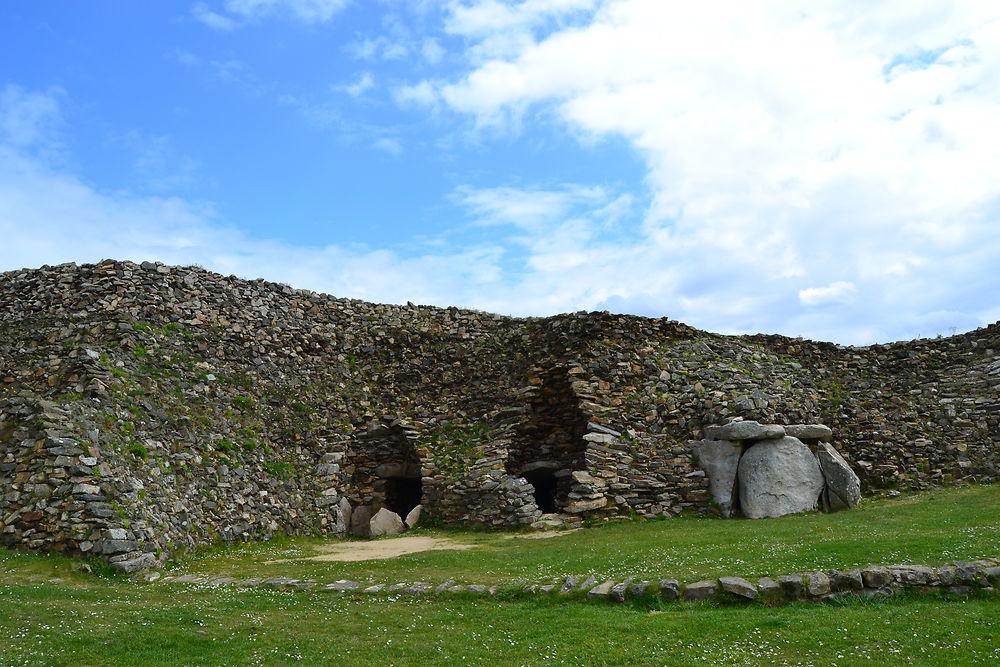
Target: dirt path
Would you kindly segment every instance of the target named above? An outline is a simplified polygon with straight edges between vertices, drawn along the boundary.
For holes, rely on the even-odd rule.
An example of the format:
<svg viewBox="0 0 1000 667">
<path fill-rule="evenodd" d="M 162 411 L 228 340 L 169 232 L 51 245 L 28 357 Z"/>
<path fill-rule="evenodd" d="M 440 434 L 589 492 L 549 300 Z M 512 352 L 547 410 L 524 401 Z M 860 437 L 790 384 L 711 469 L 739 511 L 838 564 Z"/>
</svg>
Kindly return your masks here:
<svg viewBox="0 0 1000 667">
<path fill-rule="evenodd" d="M 412 536 L 370 541 L 352 541 L 326 545 L 319 548 L 320 554 L 311 557 L 270 561 L 265 564 L 305 560 L 316 561 L 333 561 L 348 562 L 390 558 L 413 553 L 432 550 L 463 550 L 473 548 L 477 545 L 464 544 L 445 538 Z"/>
</svg>

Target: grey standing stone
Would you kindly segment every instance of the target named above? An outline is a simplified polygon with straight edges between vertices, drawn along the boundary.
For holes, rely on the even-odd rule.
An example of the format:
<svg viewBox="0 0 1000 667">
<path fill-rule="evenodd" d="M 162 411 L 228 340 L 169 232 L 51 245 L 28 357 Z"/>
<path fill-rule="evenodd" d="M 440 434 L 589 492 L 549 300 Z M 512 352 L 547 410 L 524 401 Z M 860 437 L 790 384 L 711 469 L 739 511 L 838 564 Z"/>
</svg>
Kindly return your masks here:
<svg viewBox="0 0 1000 667">
<path fill-rule="evenodd" d="M 817 446 L 816 454 L 825 482 L 823 493 L 823 502 L 825 511 L 835 511 L 843 509 L 851 509 L 857 507 L 860 501 L 860 480 L 837 450 L 828 443 L 822 442 Z"/>
<path fill-rule="evenodd" d="M 778 517 L 787 514 L 815 510 L 824 482 L 817 460 L 808 447 L 796 438 L 785 437 L 775 440 L 767 440 L 750 447 L 741 458 L 738 470 L 741 509 L 748 518 Z"/>
<path fill-rule="evenodd" d="M 687 585 L 684 590 L 683 597 L 684 601 L 700 601 L 710 599 L 716 595 L 718 585 L 716 581 L 712 580 L 703 580 Z"/>
<path fill-rule="evenodd" d="M 370 520 L 370 535 L 373 537 L 397 535 L 405 532 L 405 526 L 402 520 L 398 514 L 382 507 Z"/>
<path fill-rule="evenodd" d="M 757 589 L 748 581 L 739 577 L 728 576 L 719 578 L 719 583 L 723 590 L 741 597 L 748 599 L 754 599 L 757 595 Z"/>
<path fill-rule="evenodd" d="M 371 508 L 367 506 L 360 506 L 353 509 L 351 516 L 350 525 L 351 529 L 350 531 L 351 535 L 359 537 L 371 537 L 370 527 L 371 513 Z"/>
<path fill-rule="evenodd" d="M 737 472 L 742 446 L 739 442 L 724 440 L 706 440 L 699 441 L 695 447 L 699 465 L 705 472 L 709 481 L 709 489 L 713 500 L 718 506 L 723 517 L 730 517 L 733 513 L 733 500 L 736 492 Z"/>
<path fill-rule="evenodd" d="M 352 509 L 352 505 L 347 499 L 342 497 L 339 502 L 340 515 L 340 519 L 337 525 L 337 533 L 346 533 L 351 529 Z"/>
<path fill-rule="evenodd" d="M 419 522 L 422 513 L 423 507 L 422 505 L 417 505 L 406 514 L 405 523 L 409 529 L 413 529 Z"/>
</svg>

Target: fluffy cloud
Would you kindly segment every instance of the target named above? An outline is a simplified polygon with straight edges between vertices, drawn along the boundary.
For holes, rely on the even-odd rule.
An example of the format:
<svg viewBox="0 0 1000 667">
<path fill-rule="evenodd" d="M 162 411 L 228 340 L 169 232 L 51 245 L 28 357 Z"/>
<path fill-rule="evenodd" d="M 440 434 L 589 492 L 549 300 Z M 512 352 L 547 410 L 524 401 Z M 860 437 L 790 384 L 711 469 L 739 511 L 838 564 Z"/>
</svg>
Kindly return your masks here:
<svg viewBox="0 0 1000 667">
<path fill-rule="evenodd" d="M 994 126 L 1000 114 L 1000 11 L 993 2 L 890 1 L 874 4 L 843 0 L 803 5 L 787 1 L 686 3 L 645 0 L 504 3 L 487 0 L 453 6 L 447 29 L 475 39 L 467 53 L 471 68 L 447 81 L 419 80 L 399 94 L 405 101 L 445 105 L 483 125 L 514 128 L 529 109 L 534 119 L 553 116 L 588 140 L 623 136 L 646 164 L 652 196 L 642 224 L 615 244 L 624 267 L 600 265 L 577 289 L 577 295 L 614 291 L 603 305 L 635 303 L 715 330 L 771 330 L 860 342 L 985 324 L 994 311 L 1000 280 L 1000 236 L 996 232 L 1000 194 L 1000 137 Z M 576 12 L 570 25 L 539 24 L 541 10 Z M 562 253 L 590 256 L 593 246 L 561 246 Z M 642 288 L 627 272 L 641 273 L 651 285 Z M 490 40 L 507 40 L 502 50 Z"/>
</svg>

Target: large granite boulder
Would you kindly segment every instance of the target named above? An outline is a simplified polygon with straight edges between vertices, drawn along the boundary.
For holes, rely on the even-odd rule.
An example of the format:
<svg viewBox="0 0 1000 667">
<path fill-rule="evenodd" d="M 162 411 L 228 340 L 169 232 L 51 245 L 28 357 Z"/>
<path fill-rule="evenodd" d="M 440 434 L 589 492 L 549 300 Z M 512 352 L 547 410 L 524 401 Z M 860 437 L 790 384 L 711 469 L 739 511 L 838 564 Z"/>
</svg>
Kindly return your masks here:
<svg viewBox="0 0 1000 667">
<path fill-rule="evenodd" d="M 719 506 L 722 517 L 729 517 L 733 515 L 733 502 L 737 484 L 737 471 L 742 448 L 741 443 L 725 440 L 701 440 L 696 444 L 695 449 L 699 464 L 705 472 L 708 478 L 710 491 L 713 501 Z"/>
<path fill-rule="evenodd" d="M 860 501 L 860 480 L 837 450 L 830 444 L 822 442 L 817 445 L 816 455 L 823 475 L 825 479 L 825 486 L 822 497 L 823 509 L 828 512 L 857 507 Z"/>
<path fill-rule="evenodd" d="M 765 440 L 749 448 L 741 458 L 738 468 L 741 510 L 747 518 L 777 517 L 787 514 L 815 510 L 824 485 L 824 478 L 816 458 L 807 446 L 796 438 L 786 436 L 779 439 Z"/>
<path fill-rule="evenodd" d="M 377 537 L 387 535 L 397 535 L 403 533 L 406 529 L 403 521 L 399 514 L 385 508 L 380 508 L 376 514 L 370 519 L 370 537 Z"/>
</svg>

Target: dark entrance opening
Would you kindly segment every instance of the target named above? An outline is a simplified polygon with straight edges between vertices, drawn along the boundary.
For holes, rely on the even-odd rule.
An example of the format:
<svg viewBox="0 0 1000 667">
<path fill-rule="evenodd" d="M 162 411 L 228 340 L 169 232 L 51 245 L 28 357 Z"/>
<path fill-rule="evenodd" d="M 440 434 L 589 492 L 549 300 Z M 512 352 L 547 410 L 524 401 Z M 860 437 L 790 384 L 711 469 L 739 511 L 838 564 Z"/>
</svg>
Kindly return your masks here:
<svg viewBox="0 0 1000 667">
<path fill-rule="evenodd" d="M 396 513 L 404 520 L 409 512 L 415 507 L 421 503 L 422 493 L 422 483 L 420 478 L 410 478 L 395 477 L 385 479 L 385 504 L 388 509 Z"/>
<path fill-rule="evenodd" d="M 557 484 L 553 469 L 536 469 L 523 474 L 524 478 L 534 487 L 534 499 L 536 504 L 543 513 L 557 513 L 557 507 L 556 502 Z"/>
</svg>

